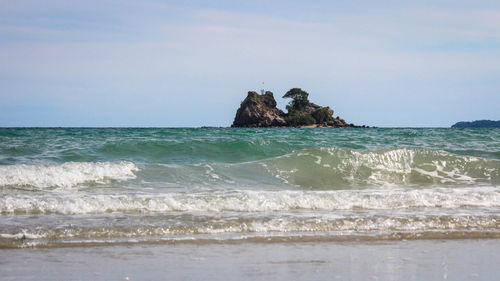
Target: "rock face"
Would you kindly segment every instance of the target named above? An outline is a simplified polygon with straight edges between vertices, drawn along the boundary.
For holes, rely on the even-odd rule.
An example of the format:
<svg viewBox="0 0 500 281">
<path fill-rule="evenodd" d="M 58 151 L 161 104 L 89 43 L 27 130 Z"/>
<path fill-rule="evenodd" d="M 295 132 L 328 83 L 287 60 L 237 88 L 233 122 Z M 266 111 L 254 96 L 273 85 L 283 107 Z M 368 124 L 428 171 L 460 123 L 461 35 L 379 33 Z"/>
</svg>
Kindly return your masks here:
<svg viewBox="0 0 500 281">
<path fill-rule="evenodd" d="M 275 108 L 277 104 L 272 92 L 268 91 L 261 95 L 254 91 L 250 91 L 245 99 L 241 104 L 239 109 L 238 109 L 233 123 L 231 127 L 281 127 L 287 125 L 284 118 L 285 114 L 281 109 Z"/>
<path fill-rule="evenodd" d="M 311 114 L 318 109 L 322 108 L 324 108 L 314 103 L 310 102 L 305 106 L 304 110 L 306 113 Z M 333 114 L 333 110 L 332 113 L 330 114 Z"/>
</svg>

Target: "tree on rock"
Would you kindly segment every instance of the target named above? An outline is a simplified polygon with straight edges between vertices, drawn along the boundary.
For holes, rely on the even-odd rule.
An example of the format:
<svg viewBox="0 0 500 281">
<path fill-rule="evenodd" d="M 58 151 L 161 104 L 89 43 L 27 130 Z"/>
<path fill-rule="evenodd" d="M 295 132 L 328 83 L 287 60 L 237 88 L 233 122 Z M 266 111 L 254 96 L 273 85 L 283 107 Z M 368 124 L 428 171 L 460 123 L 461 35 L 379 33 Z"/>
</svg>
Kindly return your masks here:
<svg viewBox="0 0 500 281">
<path fill-rule="evenodd" d="M 299 111 L 304 110 L 305 106 L 309 104 L 308 96 L 309 94 L 305 91 L 299 88 L 292 88 L 282 97 L 285 98 L 292 98 L 292 99 L 286 107 L 289 113 L 295 111 Z"/>
</svg>

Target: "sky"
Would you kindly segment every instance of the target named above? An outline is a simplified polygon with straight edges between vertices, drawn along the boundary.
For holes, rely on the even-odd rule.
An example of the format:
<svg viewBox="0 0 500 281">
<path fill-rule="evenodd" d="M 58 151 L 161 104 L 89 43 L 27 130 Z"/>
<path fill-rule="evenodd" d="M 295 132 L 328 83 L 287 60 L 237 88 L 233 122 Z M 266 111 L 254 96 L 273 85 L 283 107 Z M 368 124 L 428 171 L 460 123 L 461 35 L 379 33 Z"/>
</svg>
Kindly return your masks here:
<svg viewBox="0 0 500 281">
<path fill-rule="evenodd" d="M 284 109 L 288 101 L 281 98 L 288 89 L 297 87 L 307 91 L 312 102 L 333 108 L 336 113 L 350 123 L 383 127 L 448 127 L 456 122 L 484 119 L 500 120 L 500 1 L 425 1 L 297 1 L 155 1 L 151 0 L 133 1 L 123 0 L 49 1 L 0 0 L 0 126 L 141 127 L 175 127 L 230 126 L 241 101 L 245 98 L 248 91 L 265 89 L 273 92 L 280 108 Z"/>
</svg>

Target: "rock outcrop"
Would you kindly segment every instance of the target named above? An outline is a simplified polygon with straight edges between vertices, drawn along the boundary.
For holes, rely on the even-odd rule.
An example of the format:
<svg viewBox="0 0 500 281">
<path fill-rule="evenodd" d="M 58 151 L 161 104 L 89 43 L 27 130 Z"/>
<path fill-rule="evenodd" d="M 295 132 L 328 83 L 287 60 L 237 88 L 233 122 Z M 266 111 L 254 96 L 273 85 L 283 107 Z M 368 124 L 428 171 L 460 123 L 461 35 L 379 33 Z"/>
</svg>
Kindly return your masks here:
<svg viewBox="0 0 500 281">
<path fill-rule="evenodd" d="M 268 91 L 261 95 L 254 91 L 250 91 L 245 99 L 241 104 L 239 109 L 237 111 L 232 127 L 281 127 L 287 125 L 284 118 L 285 114 L 284 112 L 276 107 L 277 104 L 272 92 Z"/>
<path fill-rule="evenodd" d="M 287 107 L 288 111 L 286 114 L 281 110 L 276 107 L 277 103 L 272 92 L 267 91 L 261 95 L 254 91 L 250 91 L 247 96 L 238 109 L 233 123 L 231 127 L 285 127 L 320 128 L 367 127 L 365 126 L 357 126 L 353 124 L 349 124 L 343 119 L 339 117 L 333 118 L 334 111 L 329 107 L 324 107 L 308 101 L 307 97 L 308 93 L 298 88 L 295 88 L 289 91 L 293 95 L 285 95 L 284 97 L 290 97 L 294 99 Z"/>
</svg>

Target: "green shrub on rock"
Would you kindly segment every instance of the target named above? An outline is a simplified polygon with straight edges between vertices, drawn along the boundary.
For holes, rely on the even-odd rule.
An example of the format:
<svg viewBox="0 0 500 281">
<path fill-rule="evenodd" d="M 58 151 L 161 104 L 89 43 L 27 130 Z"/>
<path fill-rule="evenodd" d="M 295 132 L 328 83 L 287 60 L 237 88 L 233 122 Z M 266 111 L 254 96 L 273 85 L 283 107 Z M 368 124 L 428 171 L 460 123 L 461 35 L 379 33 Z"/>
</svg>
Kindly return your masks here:
<svg viewBox="0 0 500 281">
<path fill-rule="evenodd" d="M 333 121 L 333 118 L 329 111 L 327 107 L 322 107 L 317 109 L 312 113 L 312 117 L 316 120 L 314 121 L 319 124 L 324 122 Z"/>
<path fill-rule="evenodd" d="M 285 118 L 286 122 L 290 125 L 295 127 L 309 125 L 315 124 L 316 122 L 315 118 L 314 118 L 309 114 L 304 113 L 299 111 L 291 111 Z"/>
</svg>

